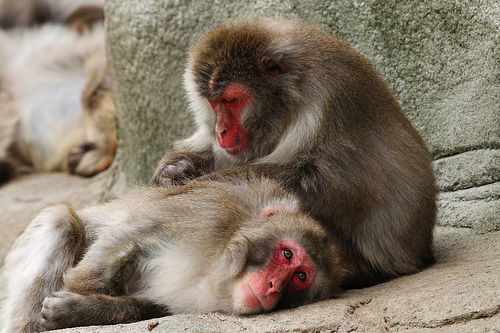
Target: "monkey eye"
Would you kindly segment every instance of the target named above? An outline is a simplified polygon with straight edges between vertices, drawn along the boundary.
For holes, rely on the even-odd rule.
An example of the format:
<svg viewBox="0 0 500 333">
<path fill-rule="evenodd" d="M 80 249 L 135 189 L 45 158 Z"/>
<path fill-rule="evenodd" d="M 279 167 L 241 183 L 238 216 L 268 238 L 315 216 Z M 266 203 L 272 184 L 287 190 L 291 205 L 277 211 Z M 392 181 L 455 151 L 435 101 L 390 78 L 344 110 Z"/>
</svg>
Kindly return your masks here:
<svg viewBox="0 0 500 333">
<path fill-rule="evenodd" d="M 284 62 L 275 58 L 271 57 L 264 56 L 261 60 L 261 66 L 265 73 L 269 75 L 274 76 L 281 73 L 285 71 L 285 66 Z"/>
<path fill-rule="evenodd" d="M 306 273 L 304 272 L 299 272 L 298 271 L 297 276 L 300 281 L 305 281 L 307 277 Z"/>
<path fill-rule="evenodd" d="M 284 251 L 283 249 L 283 254 L 285 258 L 286 258 L 289 262 L 292 257 L 292 252 L 289 250 L 285 249 Z"/>
<path fill-rule="evenodd" d="M 223 99 L 223 102 L 226 104 L 233 104 L 237 102 L 237 99 Z"/>
</svg>

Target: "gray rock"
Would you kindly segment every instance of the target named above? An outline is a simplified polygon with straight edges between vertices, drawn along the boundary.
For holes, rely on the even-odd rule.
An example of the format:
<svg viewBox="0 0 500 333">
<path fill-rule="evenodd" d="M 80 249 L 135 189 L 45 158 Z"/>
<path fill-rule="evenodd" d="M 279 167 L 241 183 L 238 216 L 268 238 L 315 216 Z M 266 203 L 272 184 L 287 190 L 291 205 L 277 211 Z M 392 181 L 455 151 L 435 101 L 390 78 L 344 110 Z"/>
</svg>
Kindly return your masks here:
<svg viewBox="0 0 500 333">
<path fill-rule="evenodd" d="M 440 193 L 439 197 L 438 224 L 459 227 L 473 228 L 480 232 L 496 231 L 500 230 L 500 182 L 491 184 L 457 191 Z"/>
<path fill-rule="evenodd" d="M 478 149 L 452 156 L 438 159 L 434 163 L 436 172 L 436 176 L 439 189 L 444 192 L 456 191 L 500 182 L 500 150 L 496 149 Z"/>
</svg>

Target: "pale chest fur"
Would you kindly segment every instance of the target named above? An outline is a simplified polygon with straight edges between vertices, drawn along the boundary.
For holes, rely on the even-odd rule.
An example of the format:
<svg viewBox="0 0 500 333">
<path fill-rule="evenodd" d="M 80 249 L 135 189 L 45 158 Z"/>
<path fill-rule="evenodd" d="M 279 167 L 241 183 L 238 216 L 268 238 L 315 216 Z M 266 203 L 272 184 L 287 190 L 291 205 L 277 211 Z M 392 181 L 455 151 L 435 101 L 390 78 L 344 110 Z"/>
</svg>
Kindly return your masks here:
<svg viewBox="0 0 500 333">
<path fill-rule="evenodd" d="M 214 286 L 208 275 L 209 267 L 209 260 L 201 253 L 192 254 L 169 243 L 167 246 L 163 246 L 156 251 L 152 251 L 148 257 L 140 261 L 138 272 L 133 278 L 133 283 L 128 284 L 135 287 L 129 291 L 131 296 L 153 300 L 159 304 L 167 306 L 171 313 L 192 313 L 214 311 L 229 311 L 232 307 L 232 299 L 223 296 L 217 297 Z"/>
</svg>

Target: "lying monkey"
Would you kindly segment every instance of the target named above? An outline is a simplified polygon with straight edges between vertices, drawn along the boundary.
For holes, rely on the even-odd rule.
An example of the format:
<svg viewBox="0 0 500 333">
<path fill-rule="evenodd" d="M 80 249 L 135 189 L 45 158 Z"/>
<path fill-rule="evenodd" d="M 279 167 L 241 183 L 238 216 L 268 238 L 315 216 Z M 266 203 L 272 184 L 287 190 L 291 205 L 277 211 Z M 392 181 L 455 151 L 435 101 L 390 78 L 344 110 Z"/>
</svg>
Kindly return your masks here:
<svg viewBox="0 0 500 333">
<path fill-rule="evenodd" d="M 132 322 L 170 314 L 216 311 L 238 314 L 254 314 L 282 307 L 294 306 L 332 297 L 341 281 L 337 250 L 319 223 L 299 211 L 297 198 L 272 180 L 256 178 L 233 178 L 225 182 L 193 181 L 181 186 L 165 188 L 143 188 L 134 190 L 114 201 L 77 212 L 67 205 L 56 205 L 47 208 L 37 216 L 18 240 L 6 259 L 7 297 L 2 311 L 7 323 L 3 332 L 28 332 L 86 325 L 99 325 Z"/>
<path fill-rule="evenodd" d="M 28 166 L 36 171 L 63 171 L 84 176 L 91 176 L 105 169 L 112 163 L 117 145 L 114 98 L 111 89 L 105 51 L 105 32 L 102 22 L 82 22 L 77 11 L 67 26 L 48 23 L 42 26 L 30 29 L 22 28 L 6 31 L 0 30 L 0 183 L 7 181 Z"/>
</svg>

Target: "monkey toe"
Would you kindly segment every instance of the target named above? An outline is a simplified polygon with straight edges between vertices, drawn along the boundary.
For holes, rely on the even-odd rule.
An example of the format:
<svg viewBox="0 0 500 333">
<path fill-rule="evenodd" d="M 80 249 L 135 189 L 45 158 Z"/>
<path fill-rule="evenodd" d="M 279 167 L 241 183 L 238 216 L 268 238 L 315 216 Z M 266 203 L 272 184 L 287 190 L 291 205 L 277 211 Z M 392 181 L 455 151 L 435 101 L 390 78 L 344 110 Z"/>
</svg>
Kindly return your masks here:
<svg viewBox="0 0 500 333">
<path fill-rule="evenodd" d="M 80 300 L 84 298 L 84 296 L 69 292 L 54 292 L 51 296 L 44 299 L 42 309 L 40 313 L 40 324 L 47 330 L 51 330 L 74 326 L 77 324 L 73 322 L 73 318 L 78 318 L 74 311 Z"/>
</svg>

